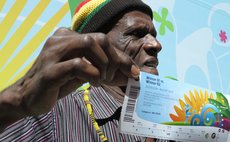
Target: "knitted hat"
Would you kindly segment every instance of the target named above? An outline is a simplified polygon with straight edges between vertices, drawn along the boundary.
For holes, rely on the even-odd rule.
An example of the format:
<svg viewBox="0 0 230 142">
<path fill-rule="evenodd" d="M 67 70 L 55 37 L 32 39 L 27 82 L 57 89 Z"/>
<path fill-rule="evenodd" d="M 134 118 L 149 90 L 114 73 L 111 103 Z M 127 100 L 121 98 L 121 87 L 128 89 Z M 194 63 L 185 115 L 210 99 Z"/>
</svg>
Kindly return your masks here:
<svg viewBox="0 0 230 142">
<path fill-rule="evenodd" d="M 127 10 L 138 10 L 143 12 L 147 14 L 152 18 L 152 11 L 150 7 L 142 2 L 141 0 L 85 0 L 82 2 L 77 6 L 76 5 L 80 2 L 75 2 L 75 3 L 72 1 L 79 1 L 77 0 L 69 0 L 70 8 L 72 16 L 72 30 L 74 30 L 81 33 L 98 32 L 99 29 L 104 26 L 116 16 L 121 13 Z"/>
</svg>

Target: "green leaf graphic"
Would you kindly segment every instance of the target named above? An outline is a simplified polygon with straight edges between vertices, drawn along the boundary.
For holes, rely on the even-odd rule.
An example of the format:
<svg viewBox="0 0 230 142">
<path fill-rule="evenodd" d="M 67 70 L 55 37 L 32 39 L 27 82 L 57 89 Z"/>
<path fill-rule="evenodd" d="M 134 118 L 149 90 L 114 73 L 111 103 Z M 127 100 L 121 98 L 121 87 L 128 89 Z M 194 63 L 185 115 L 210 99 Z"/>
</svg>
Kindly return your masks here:
<svg viewBox="0 0 230 142">
<path fill-rule="evenodd" d="M 172 23 L 168 20 L 167 19 L 168 13 L 168 9 L 166 8 L 162 8 L 161 11 L 161 15 L 154 11 L 153 14 L 153 18 L 156 22 L 160 23 L 160 26 L 159 31 L 160 35 L 163 35 L 161 36 L 165 35 L 166 31 L 166 27 L 167 28 L 172 32 L 174 32 L 174 28 Z"/>
<path fill-rule="evenodd" d="M 171 32 L 174 32 L 174 28 L 172 23 L 168 21 L 166 21 L 166 24 L 168 28 Z"/>
<path fill-rule="evenodd" d="M 166 8 L 162 8 L 161 15 L 162 13 L 162 19 L 166 20 L 168 14 L 168 10 Z"/>
<path fill-rule="evenodd" d="M 230 109 L 229 108 L 229 104 L 227 99 L 222 93 L 218 92 L 216 92 L 217 97 L 217 101 L 218 101 L 224 105 L 224 106 L 228 107 L 229 111 Z"/>
<path fill-rule="evenodd" d="M 177 81 L 179 81 L 175 78 L 170 76 L 165 76 L 165 78 L 171 79 Z"/>
<path fill-rule="evenodd" d="M 159 22 L 163 21 L 162 20 L 160 16 L 157 12 L 153 12 L 153 17 L 155 21 Z"/>
<path fill-rule="evenodd" d="M 161 24 L 160 27 L 159 31 L 160 35 L 164 35 L 165 33 L 165 24 Z"/>
</svg>

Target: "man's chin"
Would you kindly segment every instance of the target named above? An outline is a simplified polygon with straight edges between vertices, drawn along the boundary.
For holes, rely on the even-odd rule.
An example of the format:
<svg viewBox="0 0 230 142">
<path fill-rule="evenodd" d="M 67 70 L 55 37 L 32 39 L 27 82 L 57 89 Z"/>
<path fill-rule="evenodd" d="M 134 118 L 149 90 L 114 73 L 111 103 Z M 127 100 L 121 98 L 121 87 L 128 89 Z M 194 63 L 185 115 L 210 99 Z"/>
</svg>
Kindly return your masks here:
<svg viewBox="0 0 230 142">
<path fill-rule="evenodd" d="M 141 71 L 146 72 L 151 74 L 158 75 L 158 71 L 157 68 L 153 67 L 149 67 L 146 66 L 142 67 L 141 66 Z"/>
</svg>

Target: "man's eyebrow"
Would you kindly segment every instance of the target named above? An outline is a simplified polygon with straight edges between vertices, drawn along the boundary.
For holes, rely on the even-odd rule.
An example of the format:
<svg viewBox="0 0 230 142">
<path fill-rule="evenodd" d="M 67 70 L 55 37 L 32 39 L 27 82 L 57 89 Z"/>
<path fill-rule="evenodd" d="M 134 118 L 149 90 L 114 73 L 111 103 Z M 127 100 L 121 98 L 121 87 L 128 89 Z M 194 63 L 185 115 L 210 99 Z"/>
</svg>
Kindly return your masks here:
<svg viewBox="0 0 230 142">
<path fill-rule="evenodd" d="M 149 33 L 153 36 L 156 37 L 157 36 L 157 32 L 153 23 L 150 25 L 145 23 L 144 25 L 144 23 L 142 24 L 135 25 L 135 27 L 133 28 L 140 29 L 141 29 Z"/>
<path fill-rule="evenodd" d="M 147 25 L 143 24 L 136 24 L 129 26 L 125 29 L 125 33 L 127 33 L 137 30 L 145 30 L 143 31 L 149 32 L 149 27 Z"/>
</svg>

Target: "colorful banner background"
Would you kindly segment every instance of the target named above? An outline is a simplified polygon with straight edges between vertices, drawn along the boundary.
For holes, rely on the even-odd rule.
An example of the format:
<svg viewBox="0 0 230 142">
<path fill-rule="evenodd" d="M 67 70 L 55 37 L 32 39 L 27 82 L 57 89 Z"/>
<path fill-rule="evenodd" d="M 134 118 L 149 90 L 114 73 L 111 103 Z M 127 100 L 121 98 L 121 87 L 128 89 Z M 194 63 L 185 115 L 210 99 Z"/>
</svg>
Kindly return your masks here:
<svg viewBox="0 0 230 142">
<path fill-rule="evenodd" d="M 230 79 L 229 75 L 230 69 L 230 44 L 229 40 L 230 32 L 230 4 L 229 0 L 176 0 L 143 0 L 147 3 L 154 9 L 153 13 L 154 17 L 153 21 L 158 31 L 158 40 L 162 43 L 163 49 L 159 56 L 160 63 L 159 70 L 161 76 L 169 76 L 185 82 L 190 83 L 216 91 L 230 94 Z M 69 27 L 71 24 L 71 17 L 67 0 L 1 0 L 0 3 L 0 91 L 25 74 L 40 52 L 45 41 L 58 27 Z M 79 0 L 70 2 L 79 3 Z"/>
</svg>

